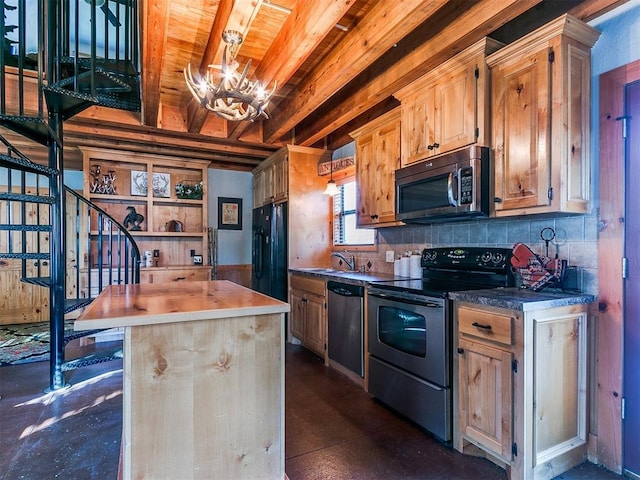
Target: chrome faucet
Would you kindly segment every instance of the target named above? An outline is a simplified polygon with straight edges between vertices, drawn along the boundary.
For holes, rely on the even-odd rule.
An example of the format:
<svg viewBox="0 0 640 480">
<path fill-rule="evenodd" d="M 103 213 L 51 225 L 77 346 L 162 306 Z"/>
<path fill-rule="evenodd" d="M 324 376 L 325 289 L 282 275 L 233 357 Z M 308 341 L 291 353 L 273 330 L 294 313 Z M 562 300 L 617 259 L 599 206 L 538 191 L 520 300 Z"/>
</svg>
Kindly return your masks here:
<svg viewBox="0 0 640 480">
<path fill-rule="evenodd" d="M 345 255 L 347 253 L 345 250 L 345 254 L 339 252 L 332 252 L 331 255 L 339 258 L 343 260 L 346 264 L 349 270 L 354 271 L 355 271 L 356 268 L 355 263 L 355 255 L 351 255 L 350 259 Z"/>
</svg>

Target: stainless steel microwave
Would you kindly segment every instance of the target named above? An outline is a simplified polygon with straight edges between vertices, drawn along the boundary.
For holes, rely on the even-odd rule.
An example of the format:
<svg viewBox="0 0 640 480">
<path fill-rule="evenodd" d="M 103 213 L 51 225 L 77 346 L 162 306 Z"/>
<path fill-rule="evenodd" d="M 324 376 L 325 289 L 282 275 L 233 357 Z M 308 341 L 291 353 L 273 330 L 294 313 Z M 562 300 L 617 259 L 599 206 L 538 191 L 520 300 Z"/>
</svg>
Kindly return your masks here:
<svg viewBox="0 0 640 480">
<path fill-rule="evenodd" d="M 436 157 L 395 171 L 396 198 L 396 219 L 408 223 L 430 223 L 476 216 L 488 216 L 490 205 L 490 148 L 482 146 L 475 145 Z"/>
</svg>

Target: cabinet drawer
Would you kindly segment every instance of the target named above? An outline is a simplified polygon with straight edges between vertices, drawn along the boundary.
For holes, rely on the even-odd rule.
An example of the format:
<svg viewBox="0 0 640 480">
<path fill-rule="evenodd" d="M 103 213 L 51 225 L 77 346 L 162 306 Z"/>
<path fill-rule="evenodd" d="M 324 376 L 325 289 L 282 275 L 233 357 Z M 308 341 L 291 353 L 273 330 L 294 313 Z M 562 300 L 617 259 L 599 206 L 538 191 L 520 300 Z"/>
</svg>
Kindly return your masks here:
<svg viewBox="0 0 640 480">
<path fill-rule="evenodd" d="M 169 282 L 192 281 L 203 281 L 210 280 L 211 269 L 206 267 L 199 267 L 179 269 L 163 269 L 162 267 L 156 268 L 152 267 L 141 271 L 140 278 L 141 283 L 162 283 Z"/>
<path fill-rule="evenodd" d="M 464 307 L 458 307 L 458 328 L 460 333 L 471 336 L 481 338 L 508 345 L 512 345 L 512 338 L 513 318 L 510 316 Z"/>
<path fill-rule="evenodd" d="M 323 298 L 326 296 L 325 290 L 326 286 L 326 282 L 323 280 L 300 275 L 291 275 L 291 288 L 305 291 L 319 296 Z"/>
</svg>

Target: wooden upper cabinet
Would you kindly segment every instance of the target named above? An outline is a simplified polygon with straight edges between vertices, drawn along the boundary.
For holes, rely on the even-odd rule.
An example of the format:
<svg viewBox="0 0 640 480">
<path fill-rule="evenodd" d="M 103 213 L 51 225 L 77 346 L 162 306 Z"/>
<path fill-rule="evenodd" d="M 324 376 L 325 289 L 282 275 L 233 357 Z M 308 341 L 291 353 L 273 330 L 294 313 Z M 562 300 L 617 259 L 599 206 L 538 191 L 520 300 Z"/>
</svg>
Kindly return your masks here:
<svg viewBox="0 0 640 480">
<path fill-rule="evenodd" d="M 488 71 L 485 60 L 486 55 L 498 49 L 502 44 L 489 38 L 485 38 L 478 42 L 393 95 L 401 101 L 402 134 L 401 145 L 401 165 L 404 166 L 475 143 L 488 144 L 489 138 L 489 90 Z"/>
<path fill-rule="evenodd" d="M 395 170 L 400 168 L 400 111 L 396 108 L 350 134 L 355 140 L 357 199 L 356 197 L 357 223 L 359 227 L 384 226 L 396 225 L 402 223 L 395 220 Z"/>
<path fill-rule="evenodd" d="M 288 156 L 286 150 L 282 150 L 277 152 L 266 160 L 253 171 L 254 209 L 270 203 L 280 203 L 286 201 L 288 197 Z"/>
<path fill-rule="evenodd" d="M 569 15 L 565 15 L 489 56 L 487 62 L 491 70 L 492 86 L 492 143 L 495 161 L 495 211 L 497 216 L 501 216 L 556 212 L 585 213 L 589 211 L 590 183 L 589 135 L 590 131 L 590 49 L 599 36 L 599 32 Z"/>
</svg>

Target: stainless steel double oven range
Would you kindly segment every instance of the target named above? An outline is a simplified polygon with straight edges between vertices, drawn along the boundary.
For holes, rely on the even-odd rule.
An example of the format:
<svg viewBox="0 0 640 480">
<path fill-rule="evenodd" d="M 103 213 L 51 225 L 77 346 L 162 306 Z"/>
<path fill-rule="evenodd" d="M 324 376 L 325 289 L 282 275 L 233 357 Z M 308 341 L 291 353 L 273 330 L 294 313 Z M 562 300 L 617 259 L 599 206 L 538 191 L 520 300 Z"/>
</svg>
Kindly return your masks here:
<svg viewBox="0 0 640 480">
<path fill-rule="evenodd" d="M 424 249 L 421 257 L 422 278 L 385 282 L 373 282 L 368 288 L 368 313 L 369 392 L 381 401 L 446 442 L 452 439 L 452 338 L 453 310 L 447 292 L 512 286 L 514 282 L 510 265 L 511 249 L 476 247 Z"/>
</svg>

